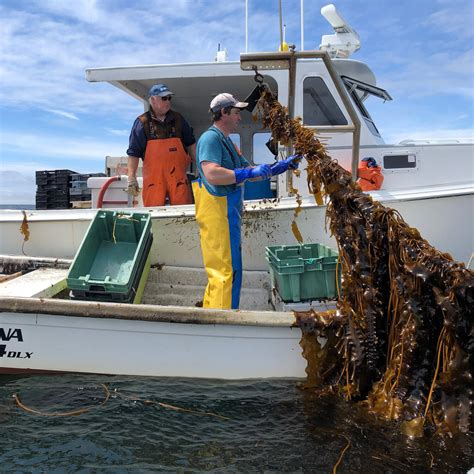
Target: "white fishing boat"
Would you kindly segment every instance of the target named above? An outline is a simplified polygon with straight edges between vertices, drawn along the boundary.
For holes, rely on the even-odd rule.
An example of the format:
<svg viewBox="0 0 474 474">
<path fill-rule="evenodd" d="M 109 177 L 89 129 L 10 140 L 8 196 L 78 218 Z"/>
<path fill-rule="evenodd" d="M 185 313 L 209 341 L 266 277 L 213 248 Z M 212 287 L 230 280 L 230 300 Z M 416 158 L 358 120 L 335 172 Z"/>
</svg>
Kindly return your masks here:
<svg viewBox="0 0 474 474">
<path fill-rule="evenodd" d="M 242 225 L 244 278 L 241 310 L 220 311 L 197 308 L 206 284 L 193 205 L 146 208 L 151 215 L 154 240 L 151 252 L 152 267 L 141 305 L 64 300 L 57 296 L 66 288 L 67 269 L 98 209 L 0 211 L 0 262 L 5 273 L 35 270 L 0 284 L 0 373 L 30 371 L 60 371 L 215 378 L 304 377 L 306 365 L 299 346 L 301 334 L 291 309 L 303 309 L 314 303 L 284 305 L 273 292 L 264 251 L 266 246 L 296 243 L 291 226 L 297 203 L 289 189 L 296 188 L 302 196 L 302 210 L 295 220 L 305 243 L 320 243 L 335 248 L 335 241 L 325 229 L 326 205 L 317 205 L 307 189 L 305 169 L 299 176 L 284 174 L 265 188 L 247 189 L 248 195 L 258 198 L 246 201 Z M 243 99 L 255 88 L 255 77 L 268 85 L 292 116 L 300 116 L 304 125 L 313 129 L 327 146 L 328 153 L 357 178 L 357 165 L 362 158 L 373 157 L 381 167 L 384 178 L 382 188 L 370 192 L 373 198 L 396 210 L 434 246 L 466 264 L 474 250 L 474 194 L 473 171 L 474 142 L 469 140 L 407 140 L 395 145 L 386 144 L 363 102 L 369 95 L 390 101 L 389 93 L 377 85 L 375 76 L 367 64 L 348 58 L 358 46 L 358 38 L 352 27 L 333 24 L 336 34 L 324 37 L 319 51 L 242 54 L 240 62 L 216 61 L 208 63 L 157 65 L 87 69 L 87 81 L 111 83 L 147 106 L 147 92 L 152 84 L 164 81 L 176 94 L 173 107 L 187 118 L 198 137 L 209 126 L 208 105 L 215 94 L 226 90 Z M 256 164 L 274 161 L 274 157 L 264 146 L 271 134 L 244 112 L 239 135 L 234 137 L 244 155 Z M 103 207 L 126 207 L 126 182 L 123 176 L 105 187 L 106 178 L 93 178 L 90 183 L 96 205 L 100 188 Z M 121 159 L 109 159 L 107 169 L 110 175 L 120 169 Z M 280 146 L 279 151 L 284 154 L 290 151 Z M 446 162 L 455 164 L 446 171 Z"/>
</svg>

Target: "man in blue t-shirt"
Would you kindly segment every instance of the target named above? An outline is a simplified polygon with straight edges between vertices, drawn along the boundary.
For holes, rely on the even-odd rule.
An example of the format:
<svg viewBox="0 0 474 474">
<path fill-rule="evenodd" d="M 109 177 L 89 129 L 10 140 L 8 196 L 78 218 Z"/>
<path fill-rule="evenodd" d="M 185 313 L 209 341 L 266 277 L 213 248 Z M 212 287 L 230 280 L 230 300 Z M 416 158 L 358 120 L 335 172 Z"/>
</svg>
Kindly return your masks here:
<svg viewBox="0 0 474 474">
<path fill-rule="evenodd" d="M 241 233 L 241 219 L 243 204 L 243 185 L 246 180 L 257 180 L 268 179 L 272 176 L 298 166 L 298 156 L 293 156 L 276 163 L 271 167 L 265 164 L 253 166 L 245 159 L 229 137 L 231 133 L 235 132 L 241 120 L 241 111 L 249 105 L 244 102 L 240 102 L 228 93 L 221 93 L 211 101 L 210 108 L 213 124 L 199 139 L 197 147 L 197 165 L 200 177 L 192 184 L 196 207 L 196 219 L 199 225 L 202 254 L 209 281 L 204 295 L 203 308 L 235 309 L 239 307 L 242 276 Z"/>
</svg>

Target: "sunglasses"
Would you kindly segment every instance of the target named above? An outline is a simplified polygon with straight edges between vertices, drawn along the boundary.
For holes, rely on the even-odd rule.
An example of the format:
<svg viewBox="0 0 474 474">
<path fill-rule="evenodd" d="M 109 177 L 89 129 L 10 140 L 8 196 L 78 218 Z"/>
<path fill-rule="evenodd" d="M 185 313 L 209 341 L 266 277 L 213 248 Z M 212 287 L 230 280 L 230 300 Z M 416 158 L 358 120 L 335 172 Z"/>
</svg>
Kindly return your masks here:
<svg viewBox="0 0 474 474">
<path fill-rule="evenodd" d="M 161 100 L 164 101 L 170 101 L 172 100 L 172 96 L 164 96 L 166 97 L 161 97 Z"/>
</svg>

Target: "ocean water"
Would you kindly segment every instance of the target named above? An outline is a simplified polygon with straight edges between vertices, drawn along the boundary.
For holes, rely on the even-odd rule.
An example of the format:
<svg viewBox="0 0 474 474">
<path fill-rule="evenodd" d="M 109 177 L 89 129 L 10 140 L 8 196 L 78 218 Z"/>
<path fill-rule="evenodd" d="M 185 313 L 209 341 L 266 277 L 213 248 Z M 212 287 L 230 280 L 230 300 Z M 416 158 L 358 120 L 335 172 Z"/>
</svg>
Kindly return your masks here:
<svg viewBox="0 0 474 474">
<path fill-rule="evenodd" d="M 35 204 L 0 204 L 0 209 L 20 210 L 33 210 L 36 208 Z"/>
<path fill-rule="evenodd" d="M 474 464 L 473 433 L 447 438 L 435 436 L 412 440 L 403 436 L 396 425 L 376 420 L 357 404 L 345 402 L 335 397 L 319 397 L 314 392 L 300 389 L 294 380 L 229 381 L 84 375 L 0 376 L 0 472 L 94 472 L 102 469 L 108 472 L 331 472 L 341 456 L 336 472 L 392 473 L 467 472 Z M 14 396 L 23 404 L 23 409 L 17 405 Z"/>
</svg>

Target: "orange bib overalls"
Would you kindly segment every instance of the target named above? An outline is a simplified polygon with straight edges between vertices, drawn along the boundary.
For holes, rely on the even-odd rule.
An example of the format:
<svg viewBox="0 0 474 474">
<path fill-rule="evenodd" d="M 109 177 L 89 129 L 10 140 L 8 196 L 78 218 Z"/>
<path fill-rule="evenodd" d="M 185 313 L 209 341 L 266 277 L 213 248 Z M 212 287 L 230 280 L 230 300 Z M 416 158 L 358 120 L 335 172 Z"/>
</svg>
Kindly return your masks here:
<svg viewBox="0 0 474 474">
<path fill-rule="evenodd" d="M 191 159 L 184 149 L 181 138 L 149 139 L 146 148 L 143 166 L 143 189 L 142 194 L 144 206 L 148 207 L 153 206 L 161 206 L 165 205 L 167 195 L 171 205 L 192 204 L 192 197 L 186 173 Z"/>
<path fill-rule="evenodd" d="M 357 182 L 362 190 L 365 191 L 380 190 L 384 179 L 381 167 L 376 165 L 376 161 L 372 158 L 366 159 L 361 160 L 358 166 L 358 180 Z M 369 165 L 370 162 L 367 160 L 373 160 L 373 164 Z"/>
</svg>

